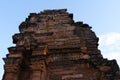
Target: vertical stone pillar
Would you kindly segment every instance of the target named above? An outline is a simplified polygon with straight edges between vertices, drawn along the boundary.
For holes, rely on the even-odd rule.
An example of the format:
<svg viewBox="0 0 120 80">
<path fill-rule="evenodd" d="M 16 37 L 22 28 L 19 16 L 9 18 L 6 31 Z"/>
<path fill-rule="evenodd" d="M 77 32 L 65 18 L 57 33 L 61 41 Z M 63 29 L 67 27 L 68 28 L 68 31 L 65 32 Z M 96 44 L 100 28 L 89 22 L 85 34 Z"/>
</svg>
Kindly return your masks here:
<svg viewBox="0 0 120 80">
<path fill-rule="evenodd" d="M 30 69 L 31 67 L 31 73 L 32 71 L 30 78 L 31 76 L 31 80 L 46 80 L 46 70 L 45 61 L 43 60 L 37 60 L 33 59 L 35 60 L 31 62 Z"/>
<path fill-rule="evenodd" d="M 19 79 L 19 74 L 20 70 L 19 72 L 20 64 L 19 66 L 20 60 L 21 59 L 9 58 L 4 58 L 5 63 L 4 67 L 5 71 L 4 75 L 3 80 L 19 80 L 18 77 Z"/>
</svg>

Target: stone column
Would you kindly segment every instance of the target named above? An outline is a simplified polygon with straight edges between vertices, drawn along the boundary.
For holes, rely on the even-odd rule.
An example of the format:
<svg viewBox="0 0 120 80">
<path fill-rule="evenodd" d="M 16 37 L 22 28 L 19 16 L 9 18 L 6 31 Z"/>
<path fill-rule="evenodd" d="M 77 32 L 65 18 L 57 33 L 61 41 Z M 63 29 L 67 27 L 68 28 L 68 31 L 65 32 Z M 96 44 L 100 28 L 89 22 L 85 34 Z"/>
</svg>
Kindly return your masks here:
<svg viewBox="0 0 120 80">
<path fill-rule="evenodd" d="M 31 62 L 31 67 L 30 65 L 31 71 L 32 73 L 30 77 L 31 77 L 31 80 L 46 80 L 46 70 L 45 61 L 43 60 L 36 60 Z"/>
<path fill-rule="evenodd" d="M 19 77 L 19 72 L 20 64 L 19 66 L 20 60 L 18 58 L 17 60 L 13 58 L 6 58 L 4 59 L 5 63 L 4 67 L 5 71 L 4 75 L 3 80 L 20 80 L 18 79 Z"/>
</svg>

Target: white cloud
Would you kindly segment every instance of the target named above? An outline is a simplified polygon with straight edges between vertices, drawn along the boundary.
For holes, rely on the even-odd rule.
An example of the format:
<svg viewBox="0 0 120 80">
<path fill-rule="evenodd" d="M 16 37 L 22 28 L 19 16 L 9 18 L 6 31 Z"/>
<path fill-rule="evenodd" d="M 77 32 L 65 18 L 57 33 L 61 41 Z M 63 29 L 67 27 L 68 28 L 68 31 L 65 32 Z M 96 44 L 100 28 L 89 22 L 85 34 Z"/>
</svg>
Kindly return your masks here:
<svg viewBox="0 0 120 80">
<path fill-rule="evenodd" d="M 103 35 L 99 35 L 99 47 L 104 57 L 110 59 L 116 59 L 119 65 L 120 65 L 120 33 L 116 33 L 115 32 L 106 34 Z"/>
</svg>

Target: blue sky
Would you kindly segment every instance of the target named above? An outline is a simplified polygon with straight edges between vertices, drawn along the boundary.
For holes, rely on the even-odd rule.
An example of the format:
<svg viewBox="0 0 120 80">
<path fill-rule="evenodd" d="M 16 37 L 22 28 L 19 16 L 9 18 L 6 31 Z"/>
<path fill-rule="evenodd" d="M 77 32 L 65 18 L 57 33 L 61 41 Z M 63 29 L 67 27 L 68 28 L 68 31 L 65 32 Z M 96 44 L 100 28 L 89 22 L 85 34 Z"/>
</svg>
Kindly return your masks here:
<svg viewBox="0 0 120 80">
<path fill-rule="evenodd" d="M 2 77 L 3 73 L 3 63 L 4 65 L 2 58 L 8 53 L 7 48 L 11 46 L 15 46 L 12 43 L 12 35 L 19 32 L 18 27 L 21 22 L 25 20 L 26 17 L 28 17 L 29 13 L 38 13 L 46 9 L 58 9 L 67 8 L 69 12 L 74 14 L 74 20 L 77 21 L 84 21 L 82 22 L 89 24 L 91 27 L 92 25 L 92 30 L 95 31 L 96 35 L 100 37 L 100 43 L 99 41 L 100 46 L 99 47 L 103 56 L 108 58 L 111 59 L 116 58 L 120 66 L 120 64 L 120 24 L 120 0 L 31 0 L 15 0 L 7 1 L 9 0 L 4 0 L 0 2 L 0 32 L 1 36 L 0 41 L 0 78 Z"/>
</svg>

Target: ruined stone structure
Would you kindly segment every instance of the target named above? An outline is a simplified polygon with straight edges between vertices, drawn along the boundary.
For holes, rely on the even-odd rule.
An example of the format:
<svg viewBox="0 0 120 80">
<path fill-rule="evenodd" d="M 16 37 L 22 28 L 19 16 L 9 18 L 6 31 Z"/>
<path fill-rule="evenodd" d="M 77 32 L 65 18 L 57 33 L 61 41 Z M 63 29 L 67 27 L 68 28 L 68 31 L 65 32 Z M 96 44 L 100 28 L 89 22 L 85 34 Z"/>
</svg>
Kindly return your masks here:
<svg viewBox="0 0 120 80">
<path fill-rule="evenodd" d="M 95 34 L 91 29 L 91 27 L 87 24 L 82 23 L 84 22 L 74 22 L 73 18 L 73 14 L 67 12 L 66 9 L 62 9 L 58 10 L 46 10 L 42 12 L 38 13 L 31 13 L 25 21 L 21 23 L 19 27 L 20 33 L 13 35 L 13 43 L 17 45 L 14 47 L 10 47 L 8 48 L 9 54 L 8 53 L 4 59 L 3 57 L 4 63 L 5 61 L 3 80 L 120 80 L 120 73 L 118 65 L 115 60 L 109 60 L 105 58 L 102 57 L 100 50 L 98 50 L 98 36 L 97 38 Z"/>
</svg>

